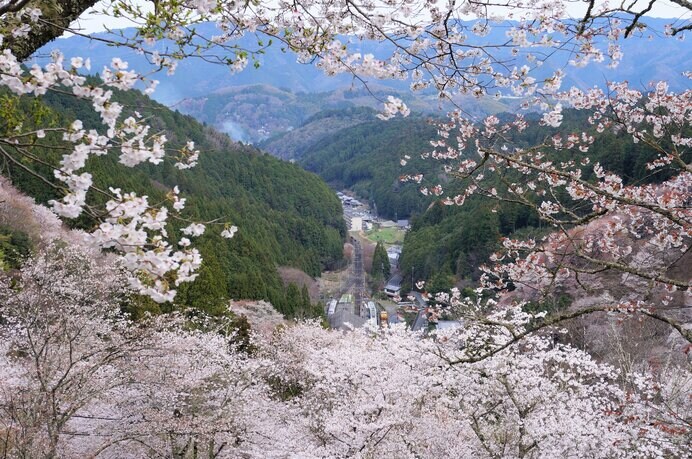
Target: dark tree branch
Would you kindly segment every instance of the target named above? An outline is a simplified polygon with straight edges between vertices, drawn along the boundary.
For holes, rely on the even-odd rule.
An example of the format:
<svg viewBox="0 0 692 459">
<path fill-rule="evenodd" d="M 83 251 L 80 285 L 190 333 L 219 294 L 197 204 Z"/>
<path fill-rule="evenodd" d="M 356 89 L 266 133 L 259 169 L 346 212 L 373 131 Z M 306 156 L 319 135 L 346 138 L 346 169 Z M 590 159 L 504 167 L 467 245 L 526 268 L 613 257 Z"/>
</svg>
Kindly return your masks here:
<svg viewBox="0 0 692 459">
<path fill-rule="evenodd" d="M 641 11 L 635 15 L 630 24 L 625 31 L 625 38 L 629 37 L 631 33 L 638 24 L 638 20 L 645 14 L 650 11 L 656 1 L 657 0 L 650 0 L 646 8 Z"/>
<path fill-rule="evenodd" d="M 588 8 L 583 19 L 580 22 L 580 24 L 577 32 L 579 35 L 583 34 L 586 28 L 586 26 L 587 22 L 593 19 L 591 15 L 594 5 L 594 0 L 588 0 L 589 2 Z"/>
<path fill-rule="evenodd" d="M 0 15 L 10 12 L 17 12 L 23 8 L 31 0 L 20 0 L 16 2 L 11 1 L 3 5 L 0 5 Z"/>
<path fill-rule="evenodd" d="M 6 36 L 1 49 L 10 49 L 15 56 L 20 62 L 25 60 L 40 48 L 56 38 L 62 35 L 72 22 L 77 19 L 88 9 L 96 4 L 98 0 L 57 0 L 55 8 L 49 10 L 42 9 L 43 17 L 33 24 L 30 30 L 27 37 L 14 37 L 10 35 Z M 29 1 L 22 2 L 22 6 L 28 6 Z"/>
<path fill-rule="evenodd" d="M 479 355 L 463 358 L 451 359 L 442 357 L 451 365 L 479 362 L 491 357 L 518 343 L 524 338 L 538 331 L 571 319 L 598 312 L 608 312 L 617 311 L 617 309 L 607 305 L 601 305 L 548 317 L 538 324 L 519 333 L 515 333 L 511 327 L 506 324 L 485 319 L 480 320 L 483 324 L 500 326 L 506 328 L 512 335 L 512 339 L 494 349 L 490 350 Z M 692 329 L 688 328 L 684 325 L 671 318 L 660 315 L 654 311 L 642 310 L 637 310 L 636 312 L 665 323 L 677 330 L 680 334 L 688 343 L 692 344 Z"/>
<path fill-rule="evenodd" d="M 668 0 L 670 1 L 689 10 L 692 10 L 692 2 L 691 2 L 687 0 Z"/>
</svg>

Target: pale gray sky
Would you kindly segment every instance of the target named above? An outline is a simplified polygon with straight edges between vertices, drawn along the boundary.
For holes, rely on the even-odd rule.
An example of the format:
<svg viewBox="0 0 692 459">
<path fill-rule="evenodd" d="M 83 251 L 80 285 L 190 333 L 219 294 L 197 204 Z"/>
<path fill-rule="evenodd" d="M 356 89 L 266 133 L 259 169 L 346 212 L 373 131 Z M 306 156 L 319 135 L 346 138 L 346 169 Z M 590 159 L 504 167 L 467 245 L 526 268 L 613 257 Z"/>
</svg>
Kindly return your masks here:
<svg viewBox="0 0 692 459">
<path fill-rule="evenodd" d="M 72 24 L 72 28 L 80 30 L 83 33 L 92 33 L 104 31 L 106 28 L 113 29 L 132 27 L 136 25 L 133 22 L 123 18 L 116 18 L 101 14 L 97 12 L 109 7 L 112 2 L 108 0 L 98 2 L 90 11 L 89 11 Z M 140 5 L 146 12 L 153 11 L 153 2 L 145 0 L 129 0 L 133 3 Z"/>
<path fill-rule="evenodd" d="M 118 19 L 100 14 L 88 12 L 72 25 L 76 28 L 80 28 L 83 33 L 92 33 L 105 30 L 104 25 L 111 29 L 130 27 L 136 25 L 126 19 L 118 18 Z M 689 12 L 679 6 L 674 4 L 667 0 L 658 0 L 651 12 L 646 16 L 670 18 L 677 18 L 682 15 L 689 20 L 692 16 Z M 130 2 L 140 5 L 144 10 L 151 11 L 153 8 L 153 2 L 146 0 L 130 0 Z M 574 14 L 582 11 L 585 3 L 582 1 L 576 1 L 574 7 L 569 10 Z M 98 3 L 94 10 L 102 10 L 110 4 L 112 0 L 105 0 Z M 647 0 L 638 0 L 639 4 L 644 5 L 649 2 Z"/>
</svg>

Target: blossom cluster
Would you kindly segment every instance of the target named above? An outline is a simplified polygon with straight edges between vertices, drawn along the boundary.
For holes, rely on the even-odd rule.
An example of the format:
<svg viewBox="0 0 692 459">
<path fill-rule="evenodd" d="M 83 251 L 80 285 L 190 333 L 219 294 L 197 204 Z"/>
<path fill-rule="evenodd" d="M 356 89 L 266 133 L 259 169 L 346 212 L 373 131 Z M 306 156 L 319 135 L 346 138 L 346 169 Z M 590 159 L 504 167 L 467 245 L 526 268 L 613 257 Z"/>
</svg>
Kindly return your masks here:
<svg viewBox="0 0 692 459">
<path fill-rule="evenodd" d="M 542 143 L 529 146 L 515 141 L 527 126 L 523 115 L 502 123 L 495 115 L 485 118 L 482 123 L 472 123 L 457 112 L 450 113 L 449 120 L 438 125 L 438 138 L 430 143 L 435 150 L 425 156 L 442 163 L 446 173 L 467 183 L 460 194 L 443 198 L 446 205 L 463 204 L 470 195 L 479 194 L 491 199 L 511 201 L 528 207 L 557 231 L 542 241 L 504 242 L 502 251 L 492 257 L 493 266 L 484 267 L 486 286 L 493 289 L 513 289 L 523 285 L 545 295 L 561 286 L 582 284 L 586 279 L 597 282 L 592 273 L 613 270 L 641 280 L 655 281 L 657 287 L 690 290 L 689 279 L 670 277 L 666 274 L 673 262 L 689 248 L 692 241 L 692 214 L 689 209 L 690 182 L 688 135 L 692 92 L 671 93 L 665 81 L 652 83 L 648 92 L 633 89 L 626 83 L 610 82 L 607 91 L 596 88 L 586 91 L 575 88 L 553 94 L 555 104 L 547 104 L 540 123 L 556 131 Z M 634 143 L 644 143 L 655 156 L 645 165 L 648 170 L 666 169 L 671 178 L 658 184 L 627 184 L 624 178 L 591 161 L 588 154 L 598 135 L 606 131 L 631 137 Z M 563 117 L 563 106 L 587 113 L 588 124 L 583 131 L 569 132 L 560 129 Z M 421 188 L 424 194 L 434 190 L 436 195 L 444 193 L 439 184 Z M 660 296 L 656 293 L 648 304 L 655 311 Z M 426 179 L 419 175 L 419 183 Z"/>
</svg>

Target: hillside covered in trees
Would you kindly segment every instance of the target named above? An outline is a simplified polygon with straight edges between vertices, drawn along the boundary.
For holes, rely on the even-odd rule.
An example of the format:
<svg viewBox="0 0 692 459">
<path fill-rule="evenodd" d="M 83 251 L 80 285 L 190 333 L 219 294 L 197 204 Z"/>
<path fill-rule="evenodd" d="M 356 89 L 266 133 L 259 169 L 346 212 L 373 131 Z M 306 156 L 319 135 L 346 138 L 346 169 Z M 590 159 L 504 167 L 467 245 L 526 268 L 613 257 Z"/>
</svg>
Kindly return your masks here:
<svg viewBox="0 0 692 459">
<path fill-rule="evenodd" d="M 225 135 L 203 126 L 192 118 L 170 110 L 137 92 L 119 92 L 115 97 L 131 113 L 137 112 L 149 121 L 158 134 L 165 134 L 174 149 L 192 140 L 201 153 L 198 165 L 190 170 L 179 170 L 169 161 L 160 166 L 142 165 L 131 170 L 117 163 L 117 158 L 88 162 L 87 169 L 93 176 L 95 185 L 106 191 L 108 186 L 129 189 L 148 196 L 152 202 L 164 200 L 176 184 L 187 201 L 186 209 L 191 219 L 206 221 L 222 218 L 241 228 L 232 240 L 223 239 L 212 228 L 196 241 L 204 260 L 196 283 L 181 285 L 176 303 L 199 308 L 211 314 L 224 313 L 227 299 L 266 299 L 287 316 L 319 314 L 319 310 L 296 310 L 292 301 L 286 301 L 286 293 L 277 271 L 279 265 L 293 266 L 317 277 L 322 270 L 340 265 L 345 231 L 340 203 L 334 194 L 318 177 L 251 147 L 234 143 Z M 18 123 L 31 123 L 37 120 L 24 119 L 22 113 L 39 107 L 40 117 L 58 125 L 81 119 L 86 129 L 98 127 L 100 121 L 84 102 L 52 92 L 40 100 L 19 99 L 4 93 L 0 101 L 6 131 Z M 10 163 L 3 169 L 15 186 L 43 203 L 58 196 L 58 192 L 24 170 L 21 163 Z M 70 224 L 90 230 L 95 224 L 93 217 L 84 216 Z M 47 148 L 40 152 L 45 162 L 57 162 L 60 155 Z M 35 161 L 27 160 L 46 177 L 53 176 L 50 168 Z M 96 194 L 91 205 L 104 204 L 106 196 Z M 48 132 L 48 140 L 58 145 L 62 140 Z M 186 222 L 172 221 L 172 229 L 186 227 Z M 158 310 L 169 306 L 146 305 L 142 308 Z"/>
<path fill-rule="evenodd" d="M 299 164 L 322 177 L 325 181 L 337 189 L 350 189 L 376 206 L 378 214 L 386 218 L 407 218 L 413 214 L 422 212 L 432 200 L 420 194 L 418 186 L 410 183 L 402 183 L 400 179 L 404 171 L 414 171 L 418 173 L 435 171 L 438 166 L 433 163 L 421 159 L 421 154 L 430 150 L 429 140 L 435 135 L 436 129 L 429 119 L 421 116 L 388 121 L 374 120 L 343 129 L 305 148 L 299 160 Z M 401 161 L 407 157 L 409 162 L 406 168 L 402 168 Z"/>
<path fill-rule="evenodd" d="M 502 237 L 517 238 L 532 237 L 541 238 L 554 231 L 553 227 L 540 219 L 535 207 L 541 196 L 535 193 L 525 202 L 502 200 L 496 197 L 506 191 L 509 184 L 520 180 L 520 173 L 510 172 L 496 179 L 482 194 L 471 199 L 462 206 L 444 204 L 445 196 L 454 196 L 461 184 L 452 182 L 443 195 L 413 220 L 411 230 L 407 233 L 400 262 L 402 273 L 416 273 L 416 278 L 429 281 L 428 288 L 434 292 L 447 290 L 460 281 L 466 285 L 474 285 L 481 276 L 480 266 L 490 263 L 489 256 L 501 248 Z M 628 134 L 607 132 L 596 137 L 587 154 L 583 152 L 567 152 L 546 148 L 544 161 L 548 163 L 566 164 L 570 161 L 582 163 L 581 172 L 584 179 L 595 180 L 593 164 L 599 164 L 606 170 L 618 175 L 625 186 L 662 183 L 673 175 L 674 167 L 662 167 L 652 172 L 644 166 L 656 157 L 657 151 L 646 143 L 635 143 Z M 575 110 L 565 110 L 561 128 L 557 129 L 533 123 L 523 132 L 506 137 L 505 142 L 524 147 L 538 144 L 558 134 L 585 131 L 595 133 L 595 129 L 589 128 L 586 116 Z M 578 215 L 586 215 L 590 209 L 577 207 L 574 211 Z M 463 153 L 470 159 L 475 154 L 471 148 Z M 538 115 L 529 114 L 526 119 L 538 121 Z M 410 287 L 409 276 L 404 276 L 404 282 Z M 446 161 L 439 161 L 436 166 L 442 168 Z M 420 186 L 431 186 L 433 180 Z M 443 183 L 439 176 L 432 179 Z M 683 157 L 689 161 L 689 152 Z M 447 178 L 453 180 L 455 173 Z M 570 200 L 565 194 L 562 199 Z"/>
</svg>

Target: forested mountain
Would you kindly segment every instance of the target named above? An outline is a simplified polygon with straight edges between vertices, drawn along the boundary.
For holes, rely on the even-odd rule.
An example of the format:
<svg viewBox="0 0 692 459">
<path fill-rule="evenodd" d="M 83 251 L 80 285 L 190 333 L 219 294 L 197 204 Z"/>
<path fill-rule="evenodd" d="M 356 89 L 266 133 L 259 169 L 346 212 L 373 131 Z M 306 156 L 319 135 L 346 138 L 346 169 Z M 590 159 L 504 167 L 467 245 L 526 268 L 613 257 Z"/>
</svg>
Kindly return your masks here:
<svg viewBox="0 0 692 459">
<path fill-rule="evenodd" d="M 201 152 L 199 163 L 195 168 L 185 171 L 176 170 L 171 160 L 156 166 L 141 165 L 131 170 L 117 163 L 117 157 L 108 156 L 87 162 L 87 169 L 94 175 L 94 184 L 103 189 L 115 185 L 150 197 L 150 202 L 160 202 L 176 184 L 187 199 L 186 211 L 192 220 L 209 221 L 220 218 L 239 226 L 239 231 L 232 240 L 223 239 L 212 228 L 194 242 L 205 258 L 199 276 L 194 283 L 181 285 L 176 301 L 182 305 L 193 305 L 213 314 L 223 312 L 226 298 L 267 299 L 280 311 L 289 316 L 311 314 L 311 311 L 296 311 L 293 302 L 288 302 L 276 267 L 281 265 L 294 266 L 316 277 L 322 269 L 340 264 L 345 230 L 340 202 L 331 190 L 315 175 L 263 153 L 255 148 L 234 143 L 225 135 L 203 126 L 191 117 L 175 112 L 135 91 L 117 94 L 115 98 L 131 112 L 135 111 L 148 118 L 152 128 L 168 137 L 170 147 L 178 148 L 191 139 Z M 77 118 L 83 120 L 85 128 L 103 128 L 94 112 L 82 101 L 50 92 L 42 100 L 42 116 L 64 123 Z M 4 171 L 18 188 L 44 203 L 56 197 L 55 192 L 38 179 L 25 173 L 21 167 L 9 164 Z M 2 102 L 4 113 L 40 102 L 4 96 Z M 89 217 L 83 216 L 72 224 L 79 227 L 92 228 L 95 222 Z M 54 151 L 42 151 L 49 163 L 59 161 L 60 154 Z M 38 164 L 31 164 L 47 177 L 52 177 L 52 171 Z M 170 225 L 176 230 L 188 223 L 175 222 Z M 174 243 L 177 231 L 168 231 Z M 144 307 L 159 308 L 152 304 Z"/>
<path fill-rule="evenodd" d="M 315 172 L 334 187 L 340 189 L 348 188 L 375 205 L 379 215 L 388 218 L 407 218 L 412 214 L 422 212 L 431 201 L 420 193 L 418 185 L 411 183 L 402 183 L 400 178 L 405 172 L 426 173 L 436 170 L 439 166 L 430 161 L 425 161 L 420 158 L 421 154 L 432 149 L 429 142 L 436 134 L 436 128 L 426 117 L 413 117 L 386 121 L 376 120 L 366 122 L 341 130 L 306 148 L 298 162 L 308 170 Z M 408 163 L 404 169 L 400 162 L 407 157 Z"/>
<path fill-rule="evenodd" d="M 440 108 L 452 110 L 453 106 L 449 103 L 441 103 L 431 91 L 413 94 L 377 84 L 368 84 L 367 88 L 355 84 L 327 92 L 293 91 L 285 87 L 255 84 L 239 86 L 230 86 L 222 88 L 202 97 L 184 99 L 175 104 L 175 108 L 230 135 L 235 140 L 258 144 L 282 158 L 300 156 L 300 145 L 314 142 L 320 133 L 331 132 L 348 127 L 361 120 L 359 114 L 381 109 L 382 103 L 389 96 L 400 97 L 414 112 L 427 113 L 437 112 Z M 517 101 L 508 99 L 497 100 L 491 99 L 479 101 L 470 96 L 458 98 L 457 103 L 466 107 L 469 113 L 481 117 L 511 109 Z M 330 122 L 335 117 L 342 122 L 340 126 Z M 349 120 L 355 114 L 355 119 Z"/>
<path fill-rule="evenodd" d="M 314 116 L 320 118 L 323 111 L 340 113 L 343 109 L 345 116 L 360 107 L 378 107 L 378 102 L 372 94 L 362 89 L 346 89 L 327 92 L 294 92 L 286 88 L 258 84 L 246 86 L 230 86 L 216 91 L 203 97 L 182 100 L 175 106 L 184 113 L 189 114 L 201 121 L 207 123 L 228 134 L 235 140 L 252 143 L 275 140 L 279 145 L 283 145 L 282 134 L 286 134 L 300 142 L 310 142 L 316 131 L 322 130 L 313 123 Z M 384 99 L 393 92 L 389 88 L 370 89 Z M 284 159 L 287 155 L 280 149 L 276 153 L 270 147 L 269 151 Z M 349 127 L 343 124 L 339 128 Z M 419 104 L 421 108 L 425 105 Z"/>
<path fill-rule="evenodd" d="M 498 248 L 500 238 L 527 227 L 532 230 L 540 225 L 537 216 L 526 208 L 516 205 L 506 204 L 498 205 L 479 199 L 472 199 L 461 207 L 445 205 L 438 201 L 431 205 L 423 215 L 413 219 L 413 225 L 405 237 L 402 254 L 399 262 L 401 272 L 406 274 L 403 279 L 406 287 L 412 288 L 410 283 L 411 275 L 417 280 L 428 280 L 427 289 L 432 292 L 448 291 L 456 282 L 463 279 L 477 281 L 481 273 L 479 267 L 487 262 L 490 255 Z"/>
<path fill-rule="evenodd" d="M 440 200 L 428 207 L 426 211 L 412 221 L 412 227 L 406 236 L 400 262 L 401 271 L 409 275 L 404 277 L 405 286 L 410 286 L 411 273 L 418 279 L 429 281 L 427 288 L 432 291 L 443 291 L 448 289 L 456 282 L 464 280 L 470 285 L 477 281 L 481 273 L 478 267 L 489 262 L 489 256 L 499 248 L 501 237 L 523 238 L 529 235 L 537 237 L 545 235 L 556 229 L 540 221 L 536 212 L 527 206 L 516 203 L 474 197 L 460 207 L 443 205 Z M 604 132 L 597 137 L 587 153 L 565 150 L 556 152 L 546 148 L 544 162 L 553 161 L 559 164 L 588 158 L 581 169 L 583 178 L 590 180 L 594 179 L 594 164 L 599 163 L 604 170 L 620 175 L 624 186 L 658 183 L 671 178 L 673 169 L 664 167 L 653 172 L 646 169 L 645 164 L 655 159 L 656 151 L 643 143 L 634 143 L 631 136 L 621 133 Z M 559 129 L 542 126 L 533 121 L 520 135 L 507 136 L 506 141 L 518 146 L 536 145 L 558 133 L 593 131 L 583 113 L 573 110 L 565 110 L 563 123 Z M 453 184 L 447 187 L 445 196 L 454 195 L 456 190 Z M 589 212 L 590 208 L 576 208 L 575 213 L 582 214 Z M 505 178 L 508 183 L 518 177 L 510 173 Z M 498 181 L 495 185 L 499 191 L 507 185 Z M 526 119 L 537 122 L 535 115 L 529 115 Z"/>
<path fill-rule="evenodd" d="M 365 122 L 372 122 L 376 120 L 376 112 L 373 108 L 361 107 L 350 107 L 350 108 L 323 110 L 307 119 L 300 127 L 273 136 L 259 143 L 259 147 L 282 159 L 299 161 L 306 151 L 318 142 L 327 141 L 340 131 Z"/>
</svg>

